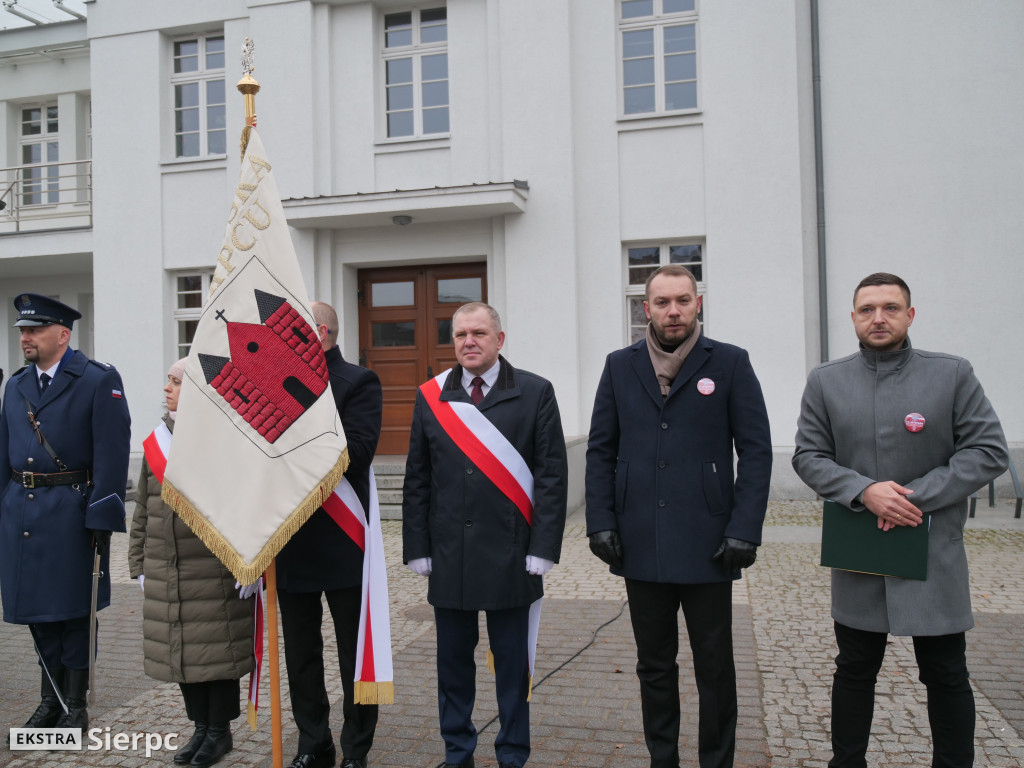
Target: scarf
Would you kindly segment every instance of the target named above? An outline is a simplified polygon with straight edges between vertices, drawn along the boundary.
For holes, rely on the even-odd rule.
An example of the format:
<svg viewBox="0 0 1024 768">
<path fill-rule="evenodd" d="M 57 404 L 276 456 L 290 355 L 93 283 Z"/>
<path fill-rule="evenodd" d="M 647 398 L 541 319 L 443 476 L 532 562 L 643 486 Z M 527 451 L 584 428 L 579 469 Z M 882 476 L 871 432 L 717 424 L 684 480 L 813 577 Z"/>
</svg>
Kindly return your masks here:
<svg viewBox="0 0 1024 768">
<path fill-rule="evenodd" d="M 661 346 L 653 330 L 653 326 L 649 322 L 646 331 L 646 342 L 663 398 L 667 396 L 674 380 L 687 356 L 696 344 L 701 332 L 701 325 L 699 320 L 688 338 L 673 351 L 667 353 Z"/>
</svg>

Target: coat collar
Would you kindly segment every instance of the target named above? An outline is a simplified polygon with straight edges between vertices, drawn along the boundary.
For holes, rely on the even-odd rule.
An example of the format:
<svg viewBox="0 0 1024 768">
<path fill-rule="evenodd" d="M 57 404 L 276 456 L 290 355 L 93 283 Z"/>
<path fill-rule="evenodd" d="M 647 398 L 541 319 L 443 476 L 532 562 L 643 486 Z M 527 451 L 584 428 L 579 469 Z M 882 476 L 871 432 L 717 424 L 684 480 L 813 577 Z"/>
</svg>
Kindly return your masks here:
<svg viewBox="0 0 1024 768">
<path fill-rule="evenodd" d="M 659 408 L 670 399 L 708 362 L 714 343 L 702 333 L 695 346 L 687 356 L 671 387 L 667 398 L 662 398 L 660 388 L 647 345 L 646 339 L 642 339 L 631 346 L 631 360 L 632 366 L 644 389 Z"/>
<path fill-rule="evenodd" d="M 883 352 L 869 349 L 860 344 L 860 357 L 870 370 L 882 371 L 899 370 L 909 362 L 913 355 L 913 349 L 908 336 L 899 350 Z"/>
<path fill-rule="evenodd" d="M 83 354 L 69 347 L 61 361 L 57 374 L 53 379 L 45 393 L 39 393 L 36 371 L 34 365 L 26 366 L 18 380 L 18 391 L 20 396 L 27 399 L 38 412 L 57 399 L 70 384 L 72 380 L 81 376 L 89 359 Z"/>
<path fill-rule="evenodd" d="M 516 380 L 516 373 L 514 368 L 504 357 L 499 356 L 500 365 L 497 379 L 492 387 L 479 406 L 480 410 L 484 410 L 500 402 L 520 395 L 520 389 Z M 462 386 L 463 369 L 461 365 L 456 364 L 452 369 L 441 391 L 440 400 L 445 401 L 455 401 L 472 402 L 469 394 Z"/>
</svg>

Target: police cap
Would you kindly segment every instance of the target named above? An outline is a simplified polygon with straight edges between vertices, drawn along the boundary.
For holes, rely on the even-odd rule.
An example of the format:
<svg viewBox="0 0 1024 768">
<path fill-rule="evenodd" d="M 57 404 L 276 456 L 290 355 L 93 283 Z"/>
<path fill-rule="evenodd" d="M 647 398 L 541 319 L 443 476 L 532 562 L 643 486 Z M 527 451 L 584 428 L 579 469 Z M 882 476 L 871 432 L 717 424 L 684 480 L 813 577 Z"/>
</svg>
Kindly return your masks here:
<svg viewBox="0 0 1024 768">
<path fill-rule="evenodd" d="M 74 309 L 50 297 L 32 293 L 24 293 L 17 296 L 14 300 L 14 306 L 18 313 L 18 320 L 14 323 L 15 327 L 29 327 L 59 324 L 71 329 L 74 321 L 81 318 L 81 313 Z"/>
</svg>

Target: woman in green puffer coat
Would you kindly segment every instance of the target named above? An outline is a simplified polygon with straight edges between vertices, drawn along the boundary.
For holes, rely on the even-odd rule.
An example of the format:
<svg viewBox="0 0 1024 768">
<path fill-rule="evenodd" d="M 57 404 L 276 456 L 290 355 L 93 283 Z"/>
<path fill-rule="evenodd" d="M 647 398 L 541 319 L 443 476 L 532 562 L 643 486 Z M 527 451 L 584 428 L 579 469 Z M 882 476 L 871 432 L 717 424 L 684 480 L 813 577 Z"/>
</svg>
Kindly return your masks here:
<svg viewBox="0 0 1024 768">
<path fill-rule="evenodd" d="M 195 723 L 195 736 L 173 756 L 176 764 L 204 768 L 218 762 L 232 747 L 231 722 L 240 715 L 240 679 L 253 669 L 253 599 L 239 599 L 234 577 L 161 498 L 161 480 L 171 437 L 186 360 L 179 360 L 170 368 L 165 392 L 168 409 L 162 423 L 146 441 L 146 453 L 137 487 L 136 506 L 130 533 L 129 564 L 131 577 L 138 580 L 145 593 L 143 615 L 145 674 L 157 680 L 179 683 L 189 719 Z"/>
</svg>

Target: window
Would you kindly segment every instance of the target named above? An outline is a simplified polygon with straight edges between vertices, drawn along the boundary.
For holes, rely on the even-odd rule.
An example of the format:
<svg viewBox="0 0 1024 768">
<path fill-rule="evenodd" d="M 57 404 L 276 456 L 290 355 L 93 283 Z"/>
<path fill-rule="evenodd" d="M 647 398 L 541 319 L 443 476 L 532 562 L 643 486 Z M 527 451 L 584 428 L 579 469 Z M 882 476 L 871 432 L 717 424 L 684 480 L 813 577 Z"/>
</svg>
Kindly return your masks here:
<svg viewBox="0 0 1024 768">
<path fill-rule="evenodd" d="M 449 133 L 449 98 L 446 7 L 425 8 L 386 14 L 384 18 L 383 63 L 384 67 L 386 136 L 390 138 L 430 136 Z"/>
<path fill-rule="evenodd" d="M 25 166 L 37 166 L 24 169 L 22 177 L 22 205 L 57 204 L 59 200 L 60 169 L 56 164 L 59 160 L 58 125 L 58 108 L 56 104 L 22 107 L 20 135 L 21 164 Z"/>
<path fill-rule="evenodd" d="M 697 23 L 696 0 L 620 0 L 620 12 L 622 100 L 621 107 L 624 116 L 698 109 L 697 52 Z"/>
<path fill-rule="evenodd" d="M 175 157 L 195 157 L 226 154 L 225 69 L 224 35 L 217 35 L 175 40 L 173 44 L 173 73 L 171 77 L 174 99 Z"/>
<path fill-rule="evenodd" d="M 182 358 L 188 356 L 206 297 L 209 293 L 210 283 L 213 274 L 213 270 L 205 270 L 193 273 L 177 273 L 176 278 L 176 299 L 173 317 L 175 326 L 177 357 Z"/>
<path fill-rule="evenodd" d="M 699 243 L 679 243 L 629 247 L 625 248 L 627 279 L 626 293 L 628 322 L 628 337 L 631 344 L 645 336 L 647 321 L 643 306 L 646 279 L 659 267 L 670 264 L 676 264 L 684 266 L 692 272 L 697 280 L 698 295 L 705 297 L 699 318 L 703 323 L 706 313 L 706 286 L 705 282 L 703 245 Z"/>
</svg>

